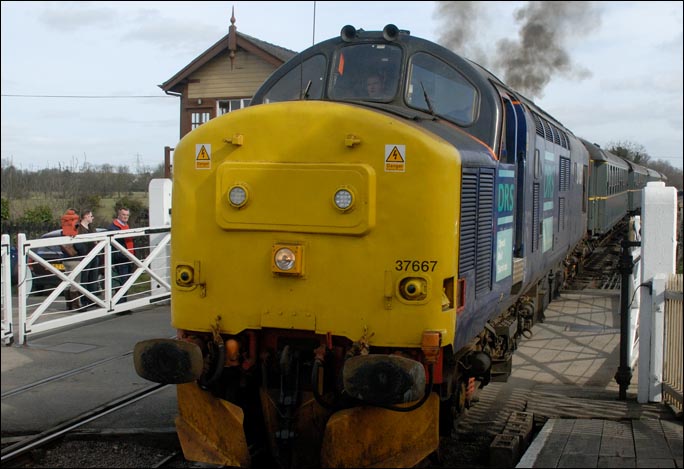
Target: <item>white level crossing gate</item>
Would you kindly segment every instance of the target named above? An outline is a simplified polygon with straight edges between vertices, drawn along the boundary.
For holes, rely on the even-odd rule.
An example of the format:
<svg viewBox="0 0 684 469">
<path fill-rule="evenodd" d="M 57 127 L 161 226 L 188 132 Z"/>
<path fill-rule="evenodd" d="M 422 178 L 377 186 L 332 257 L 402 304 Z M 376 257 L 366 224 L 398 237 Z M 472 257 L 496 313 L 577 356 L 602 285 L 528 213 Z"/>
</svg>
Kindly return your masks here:
<svg viewBox="0 0 684 469">
<path fill-rule="evenodd" d="M 144 228 L 86 234 L 73 237 L 67 236 L 27 240 L 23 234 L 19 234 L 17 246 L 18 256 L 17 320 L 18 329 L 16 334 L 19 344 L 23 344 L 31 334 L 49 330 L 126 311 L 170 298 L 169 263 L 170 227 Z M 57 252 L 59 245 L 91 242 L 95 247 L 84 257 L 53 257 L 46 259 L 42 253 Z M 88 284 L 81 282 L 82 275 L 90 269 L 97 269 L 97 280 Z M 135 247 L 133 252 L 128 252 L 124 238 L 133 238 Z M 128 275 L 121 275 L 116 267 L 125 264 L 129 265 Z M 72 296 L 78 299 L 70 304 L 69 300 Z"/>
</svg>

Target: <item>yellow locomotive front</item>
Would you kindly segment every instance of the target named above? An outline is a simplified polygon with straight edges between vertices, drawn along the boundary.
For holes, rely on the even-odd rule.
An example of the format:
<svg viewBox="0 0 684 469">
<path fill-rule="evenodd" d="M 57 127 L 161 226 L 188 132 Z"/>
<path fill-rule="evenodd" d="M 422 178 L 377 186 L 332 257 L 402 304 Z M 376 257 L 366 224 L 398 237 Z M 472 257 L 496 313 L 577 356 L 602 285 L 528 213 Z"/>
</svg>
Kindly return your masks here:
<svg viewBox="0 0 684 469">
<path fill-rule="evenodd" d="M 174 167 L 172 264 L 176 274 L 172 311 L 175 328 L 208 332 L 217 315 L 221 315 L 221 332 L 233 335 L 247 329 L 276 328 L 302 330 L 357 339 L 366 331 L 374 334 L 373 343 L 393 347 L 421 347 L 421 330 L 436 330 L 453 335 L 454 319 L 451 309 L 445 307 L 444 285 L 453 282 L 456 258 L 460 171 L 455 148 L 418 128 L 390 117 L 349 105 L 324 102 L 294 102 L 253 107 L 207 123 L 182 140 L 175 150 Z"/>
<path fill-rule="evenodd" d="M 210 121 L 187 135 L 175 148 L 174 165 L 172 244 L 172 322 L 181 340 L 203 351 L 200 381 L 178 385 L 178 431 L 187 459 L 244 467 L 250 463 L 248 446 L 259 434 L 278 457 L 290 458 L 296 465 L 352 466 L 413 465 L 438 448 L 439 397 L 432 391 L 441 381 L 443 350 L 452 346 L 456 326 L 455 287 L 457 269 L 460 169 L 457 149 L 409 122 L 359 106 L 321 101 L 299 101 L 255 106 Z"/>
</svg>

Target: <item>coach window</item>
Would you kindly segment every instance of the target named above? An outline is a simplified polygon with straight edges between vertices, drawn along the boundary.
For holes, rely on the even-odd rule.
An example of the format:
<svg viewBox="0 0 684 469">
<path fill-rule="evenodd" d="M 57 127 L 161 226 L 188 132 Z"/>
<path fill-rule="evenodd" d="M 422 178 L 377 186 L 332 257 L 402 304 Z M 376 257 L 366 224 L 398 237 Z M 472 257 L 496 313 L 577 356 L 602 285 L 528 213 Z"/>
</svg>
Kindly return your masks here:
<svg viewBox="0 0 684 469">
<path fill-rule="evenodd" d="M 305 60 L 302 64 L 298 64 L 275 83 L 265 95 L 263 102 L 266 103 L 307 99 L 318 100 L 322 99 L 323 84 L 326 60 L 323 55 L 318 54 Z"/>
<path fill-rule="evenodd" d="M 476 89 L 460 72 L 432 56 L 421 52 L 414 55 L 411 60 L 408 72 L 408 86 L 406 90 L 406 101 L 409 106 L 428 112 L 432 111 L 436 114 L 446 119 L 462 125 L 472 124 L 476 116 L 478 97 Z"/>
<path fill-rule="evenodd" d="M 608 195 L 612 195 L 613 191 L 613 170 L 612 166 L 608 165 Z"/>
</svg>

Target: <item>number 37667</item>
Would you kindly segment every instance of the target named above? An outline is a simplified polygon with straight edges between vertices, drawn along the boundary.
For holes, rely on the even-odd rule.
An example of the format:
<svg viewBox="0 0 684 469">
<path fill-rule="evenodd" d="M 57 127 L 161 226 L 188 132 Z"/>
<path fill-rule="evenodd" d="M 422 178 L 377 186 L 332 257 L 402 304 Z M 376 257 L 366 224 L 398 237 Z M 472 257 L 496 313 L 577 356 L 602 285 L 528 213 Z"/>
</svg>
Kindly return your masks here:
<svg viewBox="0 0 684 469">
<path fill-rule="evenodd" d="M 437 265 L 438 261 L 434 260 L 395 260 L 395 271 L 416 272 L 434 272 Z"/>
</svg>

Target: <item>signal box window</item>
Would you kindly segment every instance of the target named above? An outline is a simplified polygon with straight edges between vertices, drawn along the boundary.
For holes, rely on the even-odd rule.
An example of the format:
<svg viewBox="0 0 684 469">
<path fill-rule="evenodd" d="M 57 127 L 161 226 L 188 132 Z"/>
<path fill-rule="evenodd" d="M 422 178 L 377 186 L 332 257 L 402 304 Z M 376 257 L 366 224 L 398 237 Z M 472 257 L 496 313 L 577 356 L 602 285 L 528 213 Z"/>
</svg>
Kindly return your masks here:
<svg viewBox="0 0 684 469">
<path fill-rule="evenodd" d="M 208 122 L 210 119 L 210 113 L 208 112 L 193 112 L 191 115 L 191 128 L 194 129 L 198 127 L 202 124 Z"/>
<path fill-rule="evenodd" d="M 221 115 L 240 109 L 244 108 L 249 106 L 251 99 L 232 99 L 228 100 L 218 100 L 218 110 L 217 115 Z"/>
<path fill-rule="evenodd" d="M 409 106 L 428 112 L 432 110 L 435 114 L 462 125 L 469 125 L 475 120 L 478 101 L 478 95 L 474 86 L 462 75 L 456 70 L 445 63 L 425 53 L 417 53 L 412 57 L 408 72 L 409 80 L 408 87 L 406 91 L 406 101 Z"/>
</svg>

